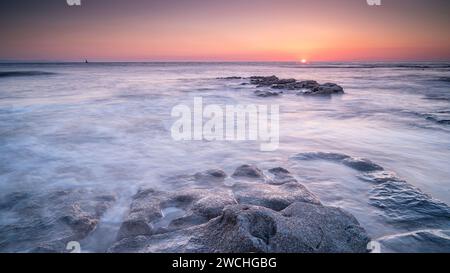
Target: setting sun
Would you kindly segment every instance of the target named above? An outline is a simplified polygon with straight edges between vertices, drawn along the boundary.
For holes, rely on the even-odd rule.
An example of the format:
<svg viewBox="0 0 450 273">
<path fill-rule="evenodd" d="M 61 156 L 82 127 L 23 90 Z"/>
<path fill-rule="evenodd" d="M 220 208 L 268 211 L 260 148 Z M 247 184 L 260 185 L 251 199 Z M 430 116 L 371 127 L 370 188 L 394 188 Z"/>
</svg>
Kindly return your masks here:
<svg viewBox="0 0 450 273">
<path fill-rule="evenodd" d="M 307 60 L 306 59 L 302 59 L 301 62 L 302 64 L 306 64 L 307 62 Z"/>
</svg>

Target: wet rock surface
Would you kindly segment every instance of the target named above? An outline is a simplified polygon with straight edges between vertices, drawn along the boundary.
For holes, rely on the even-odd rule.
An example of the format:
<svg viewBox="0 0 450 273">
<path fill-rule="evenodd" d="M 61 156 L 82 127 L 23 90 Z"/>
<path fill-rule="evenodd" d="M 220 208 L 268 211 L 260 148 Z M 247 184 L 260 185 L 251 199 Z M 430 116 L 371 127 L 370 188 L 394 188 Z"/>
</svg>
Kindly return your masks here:
<svg viewBox="0 0 450 273">
<path fill-rule="evenodd" d="M 383 210 L 388 221 L 406 225 L 412 227 L 437 227 L 446 226 L 450 229 L 450 207 L 446 204 L 424 193 L 419 189 L 399 179 L 395 179 L 384 182 L 377 185 L 370 191 L 370 197 L 369 204 L 370 204 Z"/>
<path fill-rule="evenodd" d="M 3 220 L 10 217 L 11 221 L 4 221 L 0 226 L 0 252 L 14 252 L 18 251 L 33 252 L 64 252 L 66 243 L 70 241 L 77 241 L 82 239 L 89 235 L 97 226 L 102 215 L 112 206 L 115 201 L 115 195 L 107 193 L 100 193 L 85 189 L 73 189 L 69 190 L 56 190 L 47 194 L 41 195 L 30 192 L 12 193 L 5 196 L 0 199 L 0 212 Z"/>
<path fill-rule="evenodd" d="M 281 167 L 277 167 L 275 168 L 269 169 L 268 172 L 271 177 L 271 180 L 268 182 L 271 184 L 279 185 L 292 182 L 298 182 L 292 174 L 287 170 Z"/>
<path fill-rule="evenodd" d="M 151 189 L 140 189 L 133 199 L 128 216 L 122 224 L 118 234 L 118 239 L 126 238 L 131 236 L 144 235 L 149 235 L 171 231 L 193 225 L 204 223 L 213 218 L 218 216 L 222 210 L 226 205 L 235 204 L 236 202 L 233 196 L 225 191 L 218 195 L 214 191 L 201 189 L 188 189 L 176 192 L 169 192 L 159 191 Z M 176 208 L 182 211 L 181 216 L 169 222 L 164 226 L 155 227 L 159 221 L 165 217 L 163 210 L 168 208 Z"/>
<path fill-rule="evenodd" d="M 278 211 L 283 210 L 291 204 L 295 202 L 303 202 L 316 204 L 320 204 L 319 200 L 301 184 L 294 182 L 292 182 L 280 185 L 261 184 L 255 185 L 255 183 L 249 182 L 244 182 L 240 183 L 236 183 L 233 187 L 234 194 L 238 203 L 243 204 L 255 205 L 269 208 Z"/>
<path fill-rule="evenodd" d="M 188 252 L 207 253 L 211 252 L 242 253 L 250 252 L 265 253 L 275 252 L 280 253 L 285 252 L 289 253 L 296 252 L 310 253 L 319 252 L 366 252 L 366 247 L 369 239 L 354 217 L 340 209 L 313 204 L 298 202 L 279 212 L 264 207 L 245 205 L 233 205 L 225 207 L 221 215 L 205 224 L 184 230 L 153 236 L 143 236 L 124 239 L 111 248 L 110 252 L 126 252 L 130 251 L 137 252 Z"/>
<path fill-rule="evenodd" d="M 359 172 L 357 177 L 364 181 L 372 183 L 373 187 L 369 192 L 369 204 L 380 209 L 386 222 L 400 226 L 406 226 L 410 228 L 450 228 L 450 207 L 446 204 L 434 198 L 418 189 L 399 177 L 393 172 L 387 171 L 381 166 L 367 159 L 356 157 L 352 157 L 344 154 L 325 152 L 308 152 L 297 154 L 291 158 L 295 160 L 321 160 L 330 161 L 342 164 Z"/>
<path fill-rule="evenodd" d="M 113 252 L 365 252 L 369 239 L 354 217 L 340 209 L 323 206 L 317 198 L 305 187 L 299 183 L 288 170 L 280 167 L 270 169 L 266 172 L 253 165 L 246 164 L 238 167 L 230 177 L 219 170 L 200 172 L 193 176 L 184 176 L 185 179 L 195 180 L 198 188 L 181 188 L 176 192 L 168 192 L 151 189 L 141 189 L 133 198 L 129 213 L 122 225 L 116 242 L 108 251 Z M 202 188 L 202 184 L 207 186 L 212 178 L 216 184 L 215 190 Z M 171 218 L 164 213 L 168 208 L 179 213 Z M 226 186 L 225 178 L 235 181 L 230 186 Z"/>
<path fill-rule="evenodd" d="M 262 179 L 264 178 L 264 174 L 263 173 L 257 166 L 253 165 L 244 164 L 237 168 L 232 175 L 232 177 L 237 178 L 247 178 L 258 179 Z"/>
<path fill-rule="evenodd" d="M 134 195 L 116 236 L 104 247 L 110 252 L 328 252 L 366 252 L 369 236 L 353 216 L 341 209 L 323 205 L 318 198 L 299 182 L 290 171 L 282 167 L 263 169 L 251 164 L 242 164 L 230 176 L 221 169 L 211 169 L 188 175 L 180 175 L 166 178 L 166 182 L 173 186 L 175 190 L 142 187 Z M 56 190 L 44 195 L 36 195 L 30 192 L 10 193 L 0 198 L 0 211 L 3 221 L 0 227 L 0 252 L 26 251 L 31 252 L 65 252 L 68 241 L 82 241 L 95 231 L 102 216 L 116 201 L 114 194 L 104 193 L 100 194 L 86 189 L 71 190 Z M 417 230 L 409 233 L 387 236 L 377 239 L 385 252 L 406 252 L 415 251 L 440 252 L 449 245 L 450 210 L 447 205 L 432 198 L 372 161 L 339 153 L 314 152 L 297 154 L 291 158 L 297 160 L 325 160 L 338 163 L 357 171 L 359 178 L 372 184 L 368 203 L 381 211 L 387 222 Z"/>
<path fill-rule="evenodd" d="M 342 94 L 344 93 L 344 89 L 340 86 L 334 83 L 326 83 L 324 84 L 323 84 L 308 88 L 306 88 L 307 90 L 303 92 L 299 92 L 298 95 L 327 95 L 338 94 Z"/>
</svg>

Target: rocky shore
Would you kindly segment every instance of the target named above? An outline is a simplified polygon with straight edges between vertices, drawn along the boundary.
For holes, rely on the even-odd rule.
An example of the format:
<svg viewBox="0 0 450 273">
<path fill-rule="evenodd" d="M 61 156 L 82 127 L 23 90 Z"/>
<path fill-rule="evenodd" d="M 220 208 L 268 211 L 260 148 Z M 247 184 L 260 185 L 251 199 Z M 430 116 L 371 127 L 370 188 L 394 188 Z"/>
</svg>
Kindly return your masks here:
<svg viewBox="0 0 450 273">
<path fill-rule="evenodd" d="M 133 197 L 129 212 L 121 226 L 116 243 L 110 248 L 108 252 L 367 252 L 369 237 L 353 216 L 341 209 L 322 205 L 319 199 L 301 184 L 285 169 L 280 167 L 264 171 L 253 165 L 241 165 L 229 178 L 222 170 L 210 170 L 189 176 L 179 176 L 170 179 L 175 185 L 184 186 L 188 180 L 191 187 L 173 192 L 160 191 L 152 188 L 142 188 Z M 209 189 L 210 182 L 216 185 L 214 190 Z"/>
<path fill-rule="evenodd" d="M 371 239 L 353 215 L 339 208 L 324 205 L 316 196 L 300 183 L 290 171 L 282 167 L 277 167 L 263 170 L 254 165 L 243 164 L 229 174 L 219 169 L 212 169 L 193 174 L 181 175 L 166 178 L 163 182 L 176 190 L 142 187 L 132 196 L 126 214 L 103 251 L 110 252 L 192 252 L 196 253 L 217 252 L 243 253 L 248 252 L 288 252 L 292 253 L 343 252 L 368 252 L 367 247 Z M 0 211 L 4 221 L 12 222 L 0 225 L 0 252 L 67 252 L 66 246 L 69 241 L 85 241 L 98 227 L 103 217 L 118 201 L 114 193 L 85 189 L 51 191 L 44 194 L 35 194 L 24 192 L 4 195 L 0 200 Z M 339 153 L 319 152 L 305 152 L 294 155 L 289 159 L 293 162 L 316 161 L 331 161 L 355 170 L 359 178 L 372 184 L 373 188 L 369 193 L 369 204 L 381 210 L 387 223 L 417 228 L 414 232 L 384 236 L 377 239 L 385 251 L 404 252 L 410 249 L 417 251 L 442 251 L 448 244 L 448 230 L 450 209 L 447 205 L 432 198 L 372 161 Z M 6 220 L 14 213 L 19 221 Z M 398 241 L 410 241 L 407 249 Z M 428 238 L 430 242 L 424 245 L 422 241 Z"/>
</svg>

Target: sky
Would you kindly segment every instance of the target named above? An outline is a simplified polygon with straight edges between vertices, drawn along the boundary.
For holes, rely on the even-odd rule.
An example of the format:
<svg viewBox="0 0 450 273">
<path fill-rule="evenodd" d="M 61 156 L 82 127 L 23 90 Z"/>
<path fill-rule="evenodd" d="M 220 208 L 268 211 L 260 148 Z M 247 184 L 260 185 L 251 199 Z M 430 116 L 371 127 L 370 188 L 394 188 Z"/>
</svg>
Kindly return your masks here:
<svg viewBox="0 0 450 273">
<path fill-rule="evenodd" d="M 381 6 L 369 6 L 366 0 L 171 0 L 81 0 L 81 6 L 68 6 L 65 0 L 0 0 L 0 60 L 35 61 L 77 61 L 87 59 L 94 61 L 297 61 L 303 59 L 314 61 L 450 61 L 450 0 L 381 0 Z"/>
</svg>

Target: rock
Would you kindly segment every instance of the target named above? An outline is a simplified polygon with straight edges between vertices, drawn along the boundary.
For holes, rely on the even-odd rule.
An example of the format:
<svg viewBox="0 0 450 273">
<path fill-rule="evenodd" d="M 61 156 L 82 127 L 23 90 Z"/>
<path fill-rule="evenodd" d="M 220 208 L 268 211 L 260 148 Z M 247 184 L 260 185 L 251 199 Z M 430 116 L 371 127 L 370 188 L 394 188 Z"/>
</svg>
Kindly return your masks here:
<svg viewBox="0 0 450 273">
<path fill-rule="evenodd" d="M 377 240 L 381 246 L 381 252 L 396 253 L 447 253 L 450 248 L 450 230 L 421 230 L 402 234 L 397 234 L 383 237 Z"/>
<path fill-rule="evenodd" d="M 98 223 L 99 219 L 92 217 L 81 209 L 79 204 L 75 204 L 71 206 L 71 212 L 68 214 L 61 217 L 60 221 L 71 227 L 74 232 L 75 232 L 75 236 L 82 238 L 94 230 Z"/>
<path fill-rule="evenodd" d="M 398 177 L 397 176 L 394 172 L 386 171 L 382 170 L 384 171 L 380 171 L 366 172 L 358 175 L 359 179 L 377 184 L 383 183 L 391 181 L 404 181 Z"/>
<path fill-rule="evenodd" d="M 263 253 L 303 253 L 344 252 L 366 252 L 366 247 L 369 239 L 366 233 L 354 217 L 338 208 L 326 207 L 321 205 L 298 202 L 293 204 L 280 213 L 264 207 L 244 205 L 232 205 L 225 207 L 220 217 L 214 218 L 205 224 L 178 231 L 150 236 L 139 236 L 122 240 L 116 243 L 108 252 L 174 252 L 211 253 L 215 252 L 224 253 L 248 253 L 252 252 Z"/>
<path fill-rule="evenodd" d="M 219 169 L 213 169 L 200 172 L 196 173 L 193 175 L 180 175 L 166 178 L 164 181 L 164 184 L 168 184 L 179 189 L 190 188 L 194 187 L 199 188 L 204 188 L 208 189 L 212 187 L 215 187 L 224 181 L 227 176 L 225 172 Z"/>
<path fill-rule="evenodd" d="M 42 194 L 33 192 L 11 193 L 0 199 L 4 201 L 0 205 L 0 213 L 6 213 L 13 216 L 15 220 L 6 222 L 0 224 L 0 252 L 65 252 L 65 244 L 70 241 L 78 241 L 87 237 L 97 226 L 101 217 L 115 202 L 115 196 L 111 194 L 99 194 L 94 191 L 86 189 L 72 189 L 68 190 L 57 190 Z"/>
<path fill-rule="evenodd" d="M 151 189 L 141 189 L 133 196 L 128 215 L 122 223 L 118 233 L 118 238 L 122 238 L 144 234 L 149 236 L 153 231 L 153 227 L 151 226 L 151 222 L 162 217 L 160 203 L 167 197 L 165 193 L 149 188 Z"/>
<path fill-rule="evenodd" d="M 275 83 L 279 85 L 284 85 L 298 82 L 295 79 L 291 78 L 289 79 L 280 79 Z"/>
<path fill-rule="evenodd" d="M 304 81 L 301 81 L 298 83 L 300 88 L 303 89 L 311 89 L 315 88 L 319 86 L 318 82 L 313 80 L 308 80 Z"/>
<path fill-rule="evenodd" d="M 253 93 L 259 97 L 266 97 L 277 96 L 280 94 L 276 92 L 266 91 L 265 91 L 258 90 Z"/>
<path fill-rule="evenodd" d="M 294 182 L 278 185 L 274 185 L 263 183 L 254 184 L 256 182 L 243 182 L 233 185 L 233 191 L 235 198 L 239 204 L 244 204 L 255 205 L 264 207 L 279 211 L 284 209 L 295 202 L 303 202 L 316 204 L 320 204 L 320 201 L 304 186 L 298 183 Z"/>
<path fill-rule="evenodd" d="M 272 76 L 254 76 L 250 77 L 250 83 L 256 85 L 260 87 L 266 86 L 270 86 L 277 83 L 279 79 L 275 76 L 274 75 Z"/>
<path fill-rule="evenodd" d="M 275 168 L 273 168 L 268 170 L 269 173 L 273 176 L 269 183 L 279 185 L 288 183 L 293 182 L 297 182 L 297 180 L 291 175 L 289 171 L 283 168 L 279 167 Z"/>
<path fill-rule="evenodd" d="M 319 85 L 309 89 L 306 91 L 298 94 L 313 95 L 326 95 L 339 94 L 343 94 L 344 92 L 343 88 L 340 86 L 336 84 L 332 83 L 324 83 L 326 84 Z"/>
<path fill-rule="evenodd" d="M 162 192 L 151 189 L 141 189 L 133 199 L 129 214 L 124 224 L 130 219 L 141 219 L 141 223 L 145 223 L 150 231 L 140 234 L 130 232 L 118 237 L 118 241 L 107 251 L 112 252 L 167 252 L 172 253 L 195 252 L 237 252 L 241 253 L 250 252 L 365 252 L 369 239 L 354 217 L 338 208 L 326 207 L 305 187 L 296 181 L 289 171 L 280 167 L 269 169 L 267 178 L 260 169 L 253 165 L 242 165 L 236 169 L 231 179 L 238 179 L 231 188 L 217 187 L 213 190 L 185 188 L 177 192 Z M 208 179 L 217 178 L 221 179 L 226 176 L 220 169 L 197 173 L 195 176 Z M 174 217 L 164 216 L 166 208 L 171 208 L 172 213 L 183 212 Z"/>
<path fill-rule="evenodd" d="M 118 239 L 120 239 L 142 235 L 152 235 L 158 233 L 167 232 L 203 223 L 219 215 L 221 211 L 226 205 L 235 204 L 236 202 L 230 192 L 199 189 L 185 189 L 175 192 L 168 192 L 158 191 L 152 188 L 148 189 L 139 189 L 139 191 L 133 198 L 130 208 L 129 213 L 123 222 L 118 233 Z M 183 215 L 179 215 L 175 218 L 167 220 L 162 212 L 168 208 L 174 208 L 183 211 Z M 162 226 L 161 222 L 166 222 Z"/>
<path fill-rule="evenodd" d="M 208 219 L 211 219 L 219 216 L 226 205 L 236 204 L 234 197 L 229 194 L 225 193 L 226 194 L 220 194 L 207 196 L 195 202 L 192 207 L 192 211 L 196 214 L 204 217 Z"/>
<path fill-rule="evenodd" d="M 291 158 L 298 160 L 319 160 L 340 161 L 345 159 L 350 157 L 349 156 L 344 154 L 328 152 L 304 152 L 295 155 Z"/>
<path fill-rule="evenodd" d="M 358 171 L 365 172 L 382 171 L 383 167 L 367 159 L 362 158 L 348 157 L 344 159 L 343 158 L 342 163 L 347 166 Z"/>
<path fill-rule="evenodd" d="M 363 172 L 382 171 L 383 169 L 381 166 L 367 159 L 356 157 L 352 157 L 344 154 L 323 152 L 308 152 L 304 153 L 301 153 L 294 156 L 293 159 L 302 160 L 321 160 L 334 161 L 345 165 L 355 170 Z"/>
<path fill-rule="evenodd" d="M 319 84 L 315 81 L 302 81 L 280 80 L 275 84 L 271 86 L 272 88 L 277 89 L 295 90 L 306 89 L 312 89 L 319 86 Z"/>
<path fill-rule="evenodd" d="M 235 80 L 242 79 L 242 77 L 236 76 L 231 76 L 227 77 L 220 77 L 216 79 L 229 80 Z"/>
<path fill-rule="evenodd" d="M 345 92 L 342 87 L 334 83 L 330 83 L 320 84 L 316 81 L 312 80 L 300 81 L 293 79 L 280 79 L 275 76 L 251 76 L 250 79 L 250 83 L 255 85 L 258 87 L 270 87 L 274 89 L 295 90 L 303 90 L 299 92 L 298 91 L 297 95 L 324 95 L 341 94 Z M 267 91 L 255 91 L 255 94 L 262 97 L 275 96 L 280 93 L 276 93 Z"/>
<path fill-rule="evenodd" d="M 222 180 L 226 178 L 227 176 L 227 175 L 223 170 L 217 169 L 210 169 L 212 170 L 207 170 L 203 172 L 199 172 L 194 175 L 195 179 L 200 179 L 198 180 L 207 179 L 215 179 Z"/>
<path fill-rule="evenodd" d="M 429 227 L 433 228 L 438 227 L 450 227 L 450 207 L 446 204 L 424 193 L 417 188 L 397 178 L 396 180 L 388 181 L 376 185 L 370 192 L 369 203 L 374 206 L 379 208 L 383 211 L 388 222 L 395 222 L 399 224 L 405 224 L 409 227 Z"/>
<path fill-rule="evenodd" d="M 248 165 L 246 164 L 239 167 L 238 167 L 232 175 L 232 177 L 237 178 L 251 178 L 255 179 L 264 178 L 264 175 L 262 171 L 257 167 L 253 165 Z"/>
<path fill-rule="evenodd" d="M 362 180 L 371 182 L 374 186 L 369 193 L 369 204 L 380 209 L 387 222 L 405 226 L 409 228 L 413 227 L 442 228 L 446 228 L 450 227 L 450 208 L 447 204 L 435 199 L 398 177 L 395 173 L 387 171 L 381 166 L 367 159 L 356 157 L 351 157 L 347 155 L 336 153 L 311 152 L 307 153 L 300 153 L 291 158 L 298 160 L 327 160 L 343 164 L 359 172 L 358 177 Z"/>
</svg>

